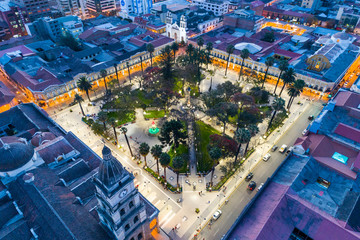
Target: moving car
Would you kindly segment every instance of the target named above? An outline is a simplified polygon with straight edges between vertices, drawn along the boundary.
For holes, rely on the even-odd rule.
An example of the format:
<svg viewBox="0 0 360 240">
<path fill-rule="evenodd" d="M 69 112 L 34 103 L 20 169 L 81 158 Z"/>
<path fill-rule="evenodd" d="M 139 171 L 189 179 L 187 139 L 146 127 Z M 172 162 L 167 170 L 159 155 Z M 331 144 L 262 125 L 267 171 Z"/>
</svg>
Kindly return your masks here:
<svg viewBox="0 0 360 240">
<path fill-rule="evenodd" d="M 284 153 L 286 151 L 287 147 L 287 145 L 283 144 L 279 150 L 280 153 Z"/>
<path fill-rule="evenodd" d="M 245 181 L 248 181 L 246 182 L 250 181 L 253 177 L 253 173 L 251 172 L 246 176 Z"/>
<path fill-rule="evenodd" d="M 248 186 L 248 188 L 251 192 L 252 191 L 256 188 L 256 182 L 255 181 L 251 181 Z"/>
<path fill-rule="evenodd" d="M 264 184 L 265 183 L 261 183 L 258 188 L 257 191 L 260 191 Z"/>
<path fill-rule="evenodd" d="M 263 162 L 264 160 L 265 162 L 269 160 L 271 156 L 268 152 L 263 158 Z"/>
<path fill-rule="evenodd" d="M 217 220 L 221 215 L 222 214 L 221 210 L 217 210 L 213 215 L 213 220 Z"/>
<path fill-rule="evenodd" d="M 273 152 L 275 152 L 278 148 L 278 146 L 276 145 L 274 145 L 271 150 Z"/>
</svg>

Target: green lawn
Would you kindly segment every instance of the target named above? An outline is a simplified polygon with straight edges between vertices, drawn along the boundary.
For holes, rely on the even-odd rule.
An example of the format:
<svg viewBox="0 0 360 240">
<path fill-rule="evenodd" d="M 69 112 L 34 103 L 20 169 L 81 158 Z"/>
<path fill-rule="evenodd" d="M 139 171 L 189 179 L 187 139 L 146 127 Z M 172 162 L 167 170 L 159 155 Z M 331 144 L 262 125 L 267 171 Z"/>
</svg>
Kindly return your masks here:
<svg viewBox="0 0 360 240">
<path fill-rule="evenodd" d="M 183 92 L 183 87 L 184 81 L 180 79 L 176 78 L 174 85 L 173 91 L 177 93 L 179 93 L 180 90 L 181 92 L 182 97 L 184 93 Z"/>
<path fill-rule="evenodd" d="M 172 146 L 168 153 L 169 154 L 171 158 L 170 167 L 172 167 L 172 159 L 176 156 L 183 156 L 185 160 L 185 163 L 183 167 L 180 171 L 180 173 L 184 173 L 188 172 L 188 159 L 189 149 L 187 145 L 180 144 L 178 148 L 176 150 L 176 154 L 174 150 L 174 146 Z"/>
<path fill-rule="evenodd" d="M 117 121 L 118 119 L 118 125 L 121 125 L 126 123 L 131 122 L 135 120 L 135 111 L 131 111 L 125 112 L 119 111 L 117 112 L 109 112 L 108 114 L 109 118 L 114 117 Z"/>
<path fill-rule="evenodd" d="M 143 117 L 148 118 L 161 118 L 165 116 L 165 110 L 159 110 L 161 111 L 155 110 L 146 110 L 145 112 L 147 113 L 143 115 L 145 116 Z"/>
<path fill-rule="evenodd" d="M 196 145 L 197 149 L 196 153 L 197 155 L 198 171 L 202 172 L 211 170 L 213 163 L 208 153 L 207 145 L 208 146 L 210 142 L 210 135 L 217 134 L 222 134 L 210 126 L 206 124 L 201 121 L 196 121 L 195 127 L 196 139 Z"/>
</svg>

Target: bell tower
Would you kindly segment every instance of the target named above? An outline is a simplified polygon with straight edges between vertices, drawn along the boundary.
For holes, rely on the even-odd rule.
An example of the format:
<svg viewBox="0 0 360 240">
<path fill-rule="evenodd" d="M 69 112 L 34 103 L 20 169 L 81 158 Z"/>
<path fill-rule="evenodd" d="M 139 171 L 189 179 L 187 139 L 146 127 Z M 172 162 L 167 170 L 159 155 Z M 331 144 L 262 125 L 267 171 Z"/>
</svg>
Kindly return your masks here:
<svg viewBox="0 0 360 240">
<path fill-rule="evenodd" d="M 179 28 L 180 36 L 180 42 L 183 41 L 186 43 L 187 43 L 187 20 L 185 16 L 183 14 L 180 19 L 180 24 Z"/>
<path fill-rule="evenodd" d="M 149 225 L 150 220 L 147 215 L 145 205 L 148 204 L 158 212 L 158 210 L 150 203 L 146 203 L 142 196 L 134 186 L 134 176 L 125 170 L 119 161 L 112 155 L 111 150 L 107 147 L 105 145 L 102 151 L 103 157 L 103 161 L 99 167 L 99 171 L 97 175 L 94 179 L 94 183 L 96 187 L 96 195 L 98 202 L 97 210 L 101 225 L 116 239 L 131 239 L 132 237 L 135 239 L 149 239 L 151 232 Z M 157 214 L 156 216 L 156 223 L 157 221 Z"/>
</svg>

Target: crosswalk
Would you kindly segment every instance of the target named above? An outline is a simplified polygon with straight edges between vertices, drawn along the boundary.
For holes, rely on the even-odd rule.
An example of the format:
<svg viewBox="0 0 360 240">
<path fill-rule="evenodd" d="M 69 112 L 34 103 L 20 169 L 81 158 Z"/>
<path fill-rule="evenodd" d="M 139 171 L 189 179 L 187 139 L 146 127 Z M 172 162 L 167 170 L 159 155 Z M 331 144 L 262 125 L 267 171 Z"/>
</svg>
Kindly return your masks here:
<svg viewBox="0 0 360 240">
<path fill-rule="evenodd" d="M 134 184 L 144 196 L 144 197 L 154 205 L 160 211 L 159 216 L 159 226 L 163 228 L 167 226 L 171 220 L 175 217 L 176 213 L 175 211 L 174 213 L 173 207 L 166 200 L 160 199 L 156 192 L 149 192 L 149 194 L 146 190 L 146 184 L 142 183 L 135 178 L 134 180 Z"/>
</svg>

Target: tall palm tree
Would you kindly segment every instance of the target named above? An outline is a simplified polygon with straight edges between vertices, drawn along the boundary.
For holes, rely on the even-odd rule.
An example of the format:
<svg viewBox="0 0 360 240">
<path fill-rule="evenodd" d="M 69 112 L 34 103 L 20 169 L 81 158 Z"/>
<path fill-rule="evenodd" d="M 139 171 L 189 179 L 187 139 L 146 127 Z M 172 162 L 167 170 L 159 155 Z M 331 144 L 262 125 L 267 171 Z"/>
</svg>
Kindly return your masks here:
<svg viewBox="0 0 360 240">
<path fill-rule="evenodd" d="M 287 61 L 285 59 L 281 59 L 283 60 L 280 60 L 279 65 L 280 74 L 279 74 L 276 85 L 274 90 L 274 94 L 276 94 L 277 87 L 281 77 L 282 77 L 283 72 L 287 70 L 289 65 Z"/>
<path fill-rule="evenodd" d="M 186 51 L 187 55 L 188 53 L 190 63 L 194 62 L 193 61 L 193 54 L 194 50 L 195 50 L 193 45 L 191 44 L 192 43 L 188 44 Z"/>
<path fill-rule="evenodd" d="M 160 157 L 162 153 L 162 149 L 161 145 L 154 145 L 151 149 L 151 153 L 154 158 L 156 160 L 157 168 L 157 172 L 159 176 L 159 157 Z"/>
<path fill-rule="evenodd" d="M 251 138 L 255 136 L 256 136 L 257 133 L 259 133 L 259 129 L 256 124 L 250 124 L 247 128 L 250 133 L 251 137 Z M 246 144 L 244 155 L 246 155 L 250 141 L 252 139 L 250 139 L 248 143 L 247 141 L 247 146 Z"/>
<path fill-rule="evenodd" d="M 199 48 L 199 51 L 201 49 L 204 44 L 204 40 L 201 35 L 197 40 L 197 44 Z"/>
<path fill-rule="evenodd" d="M 184 166 L 185 161 L 184 160 L 181 156 L 177 156 L 173 158 L 172 162 L 173 168 L 177 175 L 177 188 L 179 188 L 180 187 L 179 182 L 179 173 L 180 169 Z"/>
<path fill-rule="evenodd" d="M 128 138 L 126 134 L 127 132 L 127 128 L 125 127 L 121 127 L 120 130 L 124 135 L 126 141 L 131 155 L 133 158 L 133 153 L 129 143 Z"/>
<path fill-rule="evenodd" d="M 290 97 L 287 107 L 289 110 L 291 106 L 295 97 L 299 96 L 303 90 L 305 86 L 305 82 L 303 80 L 299 79 L 298 79 L 288 87 L 288 93 Z"/>
<path fill-rule="evenodd" d="M 230 44 L 230 45 L 227 46 L 226 51 L 228 54 L 226 66 L 225 75 L 226 77 L 227 73 L 228 67 L 231 54 L 234 52 L 235 48 L 234 46 Z"/>
<path fill-rule="evenodd" d="M 102 111 L 100 111 L 97 116 L 99 121 L 103 123 L 104 129 L 105 131 L 106 129 L 106 123 L 108 120 L 108 116 L 106 112 Z"/>
<path fill-rule="evenodd" d="M 155 50 L 154 46 L 150 43 L 146 45 L 146 48 L 150 55 L 151 63 L 151 68 L 153 65 L 153 54 Z"/>
<path fill-rule="evenodd" d="M 266 71 L 264 77 L 264 81 L 263 79 L 262 87 L 260 88 L 264 88 L 264 85 L 266 81 L 269 68 L 274 65 L 274 61 L 275 62 L 273 57 L 267 57 L 267 59 L 265 61 L 265 65 L 267 66 Z"/>
<path fill-rule="evenodd" d="M 272 116 L 269 122 L 269 124 L 266 131 L 268 131 L 270 128 L 272 124 L 273 120 L 276 115 L 277 112 L 284 109 L 285 103 L 284 99 L 283 99 L 279 97 L 280 98 L 275 98 L 272 104 L 272 107 L 274 111 Z"/>
<path fill-rule="evenodd" d="M 247 59 L 248 58 L 250 54 L 249 50 L 245 48 L 245 49 L 242 50 L 240 56 L 242 59 L 241 67 L 240 70 L 239 74 L 239 78 L 238 80 L 240 81 L 242 74 L 243 67 L 245 59 Z"/>
<path fill-rule="evenodd" d="M 212 42 L 208 42 L 206 45 L 206 49 L 207 53 L 206 58 L 207 56 L 207 64 L 206 62 L 207 66 L 206 66 L 208 69 L 208 64 L 211 63 L 211 52 L 213 49 L 213 44 Z"/>
<path fill-rule="evenodd" d="M 173 51 L 174 59 L 174 64 L 176 61 L 176 53 L 179 49 L 179 44 L 177 42 L 173 42 L 171 46 L 171 50 Z"/>
<path fill-rule="evenodd" d="M 128 74 L 130 82 L 131 84 L 131 78 L 130 67 L 129 62 L 126 62 L 126 65 L 128 70 Z"/>
<path fill-rule="evenodd" d="M 91 84 L 85 76 L 81 77 L 77 82 L 77 84 L 78 88 L 82 91 L 85 91 L 88 98 L 89 102 L 91 102 L 89 95 L 89 91 L 92 89 L 92 85 Z"/>
<path fill-rule="evenodd" d="M 166 174 L 166 168 L 169 166 L 171 159 L 170 155 L 166 153 L 162 153 L 160 156 L 160 163 L 161 165 L 164 169 L 164 176 L 166 181 L 167 181 Z"/>
<path fill-rule="evenodd" d="M 210 184 L 211 188 L 213 185 L 213 179 L 215 168 L 215 166 L 219 163 L 217 163 L 219 159 L 222 155 L 221 149 L 217 147 L 212 147 L 209 151 L 210 158 L 213 160 L 213 164 L 212 168 Z"/>
<path fill-rule="evenodd" d="M 113 130 L 115 138 L 115 144 L 119 143 L 118 142 L 118 139 L 116 130 L 117 124 L 117 120 L 113 117 L 111 117 L 108 121 L 110 126 L 114 129 Z"/>
<path fill-rule="evenodd" d="M 120 88 L 120 83 L 119 79 L 118 74 L 117 64 L 115 62 L 113 66 L 114 66 L 114 67 L 117 80 L 119 88 Z"/>
<path fill-rule="evenodd" d="M 234 163 L 235 166 L 237 163 L 237 161 L 240 150 L 242 144 L 247 143 L 249 142 L 251 138 L 251 134 L 249 130 L 245 128 L 239 128 L 235 133 L 235 139 L 239 144 L 235 158 Z"/>
<path fill-rule="evenodd" d="M 100 70 L 100 74 L 101 76 L 104 80 L 105 87 L 106 89 L 106 93 L 108 93 L 107 82 L 106 84 L 107 71 L 105 69 L 101 69 L 103 70 Z"/>
<path fill-rule="evenodd" d="M 78 102 L 79 105 L 82 113 L 85 118 L 85 114 L 82 107 L 81 102 L 85 101 L 84 100 L 79 94 L 75 94 L 74 100 L 77 102 Z"/>
<path fill-rule="evenodd" d="M 148 144 L 144 142 L 140 144 L 139 150 L 140 154 L 144 157 L 144 163 L 145 163 L 144 167 L 147 167 L 147 164 L 146 157 L 148 154 L 150 150 L 150 148 Z"/>
<path fill-rule="evenodd" d="M 283 85 L 280 92 L 279 97 L 280 97 L 286 85 L 289 85 L 295 81 L 296 75 L 296 74 L 293 68 L 288 68 L 283 74 L 282 78 L 283 80 Z"/>
<path fill-rule="evenodd" d="M 143 60 L 142 56 L 139 57 L 141 66 L 142 76 L 143 74 Z M 140 87 L 141 87 L 141 86 L 140 85 Z"/>
</svg>

